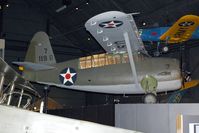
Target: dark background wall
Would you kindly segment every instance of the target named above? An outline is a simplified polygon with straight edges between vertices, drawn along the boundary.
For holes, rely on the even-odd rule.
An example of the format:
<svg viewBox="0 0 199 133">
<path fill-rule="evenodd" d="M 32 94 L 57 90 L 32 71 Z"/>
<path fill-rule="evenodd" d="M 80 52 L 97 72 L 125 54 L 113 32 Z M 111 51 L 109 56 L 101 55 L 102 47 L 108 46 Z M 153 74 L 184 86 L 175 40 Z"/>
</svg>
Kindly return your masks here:
<svg viewBox="0 0 199 133">
<path fill-rule="evenodd" d="M 85 106 L 73 108 L 63 109 L 54 110 L 50 110 L 49 109 L 48 114 L 56 115 L 69 118 L 73 118 L 76 119 L 89 121 L 102 124 L 113 126 L 115 125 L 115 109 L 114 105 L 101 105 L 97 106 Z"/>
</svg>

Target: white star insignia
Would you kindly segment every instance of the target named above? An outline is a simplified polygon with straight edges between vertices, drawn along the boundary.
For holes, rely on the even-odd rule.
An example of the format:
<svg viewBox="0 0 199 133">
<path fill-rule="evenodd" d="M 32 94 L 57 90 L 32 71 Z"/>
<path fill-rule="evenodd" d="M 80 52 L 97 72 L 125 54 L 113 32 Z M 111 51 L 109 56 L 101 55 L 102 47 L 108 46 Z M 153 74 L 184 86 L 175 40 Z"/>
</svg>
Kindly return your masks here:
<svg viewBox="0 0 199 133">
<path fill-rule="evenodd" d="M 64 84 L 69 81 L 70 83 L 74 84 L 72 77 L 76 75 L 76 73 L 72 73 L 70 72 L 70 68 L 68 68 L 66 73 L 59 74 L 64 78 L 63 83 Z"/>
</svg>

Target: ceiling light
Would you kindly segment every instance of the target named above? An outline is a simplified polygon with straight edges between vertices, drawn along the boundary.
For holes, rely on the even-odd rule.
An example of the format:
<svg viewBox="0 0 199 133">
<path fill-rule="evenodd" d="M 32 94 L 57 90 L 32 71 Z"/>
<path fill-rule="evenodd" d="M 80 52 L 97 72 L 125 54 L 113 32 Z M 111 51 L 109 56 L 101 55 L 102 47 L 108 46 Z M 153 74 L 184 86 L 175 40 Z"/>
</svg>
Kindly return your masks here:
<svg viewBox="0 0 199 133">
<path fill-rule="evenodd" d="M 80 8 L 77 7 L 74 9 L 78 10 Z"/>
<path fill-rule="evenodd" d="M 89 0 L 86 0 L 86 4 L 88 5 L 89 4 Z"/>
<path fill-rule="evenodd" d="M 65 5 L 57 9 L 56 10 L 57 14 L 58 13 L 62 11 L 66 8 L 68 7 Z"/>
<path fill-rule="evenodd" d="M 142 25 L 145 26 L 146 26 L 146 22 L 143 22 Z"/>
<path fill-rule="evenodd" d="M 57 14 L 58 13 L 62 11 L 68 7 L 68 6 L 72 4 L 72 0 L 62 0 L 63 7 L 62 5 L 60 8 L 56 9 Z"/>
</svg>

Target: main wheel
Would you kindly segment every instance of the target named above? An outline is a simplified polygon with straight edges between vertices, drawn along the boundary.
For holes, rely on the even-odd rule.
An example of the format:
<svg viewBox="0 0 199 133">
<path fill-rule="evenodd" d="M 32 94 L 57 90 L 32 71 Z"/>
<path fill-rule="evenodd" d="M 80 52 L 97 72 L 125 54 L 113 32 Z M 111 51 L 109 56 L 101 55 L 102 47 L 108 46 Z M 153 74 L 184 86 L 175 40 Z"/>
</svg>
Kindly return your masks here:
<svg viewBox="0 0 199 133">
<path fill-rule="evenodd" d="M 149 93 L 145 95 L 144 98 L 144 103 L 151 104 L 156 103 L 157 102 L 157 98 L 155 94 L 151 93 Z"/>
</svg>

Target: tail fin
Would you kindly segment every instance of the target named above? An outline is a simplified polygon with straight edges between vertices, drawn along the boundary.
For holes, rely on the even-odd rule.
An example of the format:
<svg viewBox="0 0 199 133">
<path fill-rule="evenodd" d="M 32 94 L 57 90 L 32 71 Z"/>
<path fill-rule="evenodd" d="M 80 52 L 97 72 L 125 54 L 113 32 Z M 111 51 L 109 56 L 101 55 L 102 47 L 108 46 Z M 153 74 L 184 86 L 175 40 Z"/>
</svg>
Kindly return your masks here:
<svg viewBox="0 0 199 133">
<path fill-rule="evenodd" d="M 44 32 L 37 32 L 33 37 L 30 43 L 25 59 L 26 62 L 30 62 L 40 64 L 55 64 L 56 62 L 56 60 L 52 49 L 48 35 Z"/>
<path fill-rule="evenodd" d="M 16 62 L 13 64 L 18 64 L 19 66 L 23 66 L 23 76 L 28 80 L 33 81 L 37 81 L 37 75 L 36 71 L 41 70 L 53 69 L 54 68 L 50 65 L 56 63 L 55 57 L 53 51 L 51 47 L 50 41 L 48 35 L 44 32 L 37 32 L 33 37 L 31 41 L 26 55 L 25 60 L 24 62 Z"/>
</svg>

